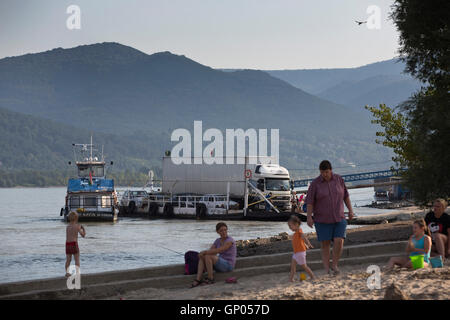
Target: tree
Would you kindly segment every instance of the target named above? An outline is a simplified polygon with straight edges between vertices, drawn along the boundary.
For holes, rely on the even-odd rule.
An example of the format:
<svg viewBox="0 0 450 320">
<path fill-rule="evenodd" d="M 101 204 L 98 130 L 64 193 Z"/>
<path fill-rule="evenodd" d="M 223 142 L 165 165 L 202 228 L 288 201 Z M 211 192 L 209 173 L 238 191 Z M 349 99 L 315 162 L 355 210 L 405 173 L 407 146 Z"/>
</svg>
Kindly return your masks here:
<svg viewBox="0 0 450 320">
<path fill-rule="evenodd" d="M 448 198 L 450 194 L 450 44 L 450 2 L 438 0 L 432 1 L 408 0 L 396 0 L 393 6 L 392 18 L 400 34 L 400 58 L 407 64 L 406 71 L 423 82 L 423 87 L 406 102 L 392 109 L 381 104 L 378 108 L 365 106 L 376 117 L 372 122 L 381 125 L 384 131 L 377 132 L 377 136 L 384 139 L 376 141 L 392 149 L 396 155 L 393 159 L 397 164 L 408 169 L 404 176 L 407 185 L 413 193 L 415 198 L 419 204 L 426 204 L 438 197 Z"/>
<path fill-rule="evenodd" d="M 450 16 L 450 2 L 446 0 L 435 0 L 431 1 L 415 0 L 396 0 L 392 7 L 393 11 L 390 17 L 394 22 L 400 34 L 399 42 L 400 46 L 399 51 L 407 66 L 406 71 L 425 83 L 427 82 L 432 86 L 449 85 L 450 56 L 450 32 L 449 28 Z"/>
<path fill-rule="evenodd" d="M 408 138 L 407 118 L 401 113 L 397 113 L 392 109 L 388 107 L 384 104 L 380 104 L 379 108 L 367 106 L 366 107 L 373 115 L 377 119 L 370 121 L 374 124 L 377 124 L 384 128 L 384 131 L 380 131 L 376 133 L 376 137 L 382 137 L 382 139 L 377 138 L 375 141 L 379 144 L 393 149 L 395 156 L 391 159 L 402 167 L 407 166 L 406 159 L 408 159 L 410 152 L 407 151 L 411 148 Z"/>
</svg>

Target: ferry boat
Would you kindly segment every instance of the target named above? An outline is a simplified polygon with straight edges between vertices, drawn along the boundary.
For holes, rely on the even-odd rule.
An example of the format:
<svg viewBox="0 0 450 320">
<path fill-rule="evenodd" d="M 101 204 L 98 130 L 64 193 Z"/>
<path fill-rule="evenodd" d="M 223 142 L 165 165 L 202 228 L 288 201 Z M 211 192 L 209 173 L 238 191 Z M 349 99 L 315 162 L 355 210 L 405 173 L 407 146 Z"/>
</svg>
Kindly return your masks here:
<svg viewBox="0 0 450 320">
<path fill-rule="evenodd" d="M 75 160 L 75 164 L 77 167 L 77 178 L 72 178 L 68 180 L 67 192 L 65 200 L 65 206 L 61 209 L 60 214 L 66 222 L 69 212 L 74 211 L 78 213 L 79 221 L 104 221 L 115 222 L 118 216 L 119 210 L 117 195 L 114 185 L 114 180 L 110 179 L 106 179 L 105 166 L 105 161 L 103 155 L 103 146 L 99 157 L 95 155 L 100 151 L 94 148 L 91 137 L 91 144 L 73 144 Z"/>
</svg>

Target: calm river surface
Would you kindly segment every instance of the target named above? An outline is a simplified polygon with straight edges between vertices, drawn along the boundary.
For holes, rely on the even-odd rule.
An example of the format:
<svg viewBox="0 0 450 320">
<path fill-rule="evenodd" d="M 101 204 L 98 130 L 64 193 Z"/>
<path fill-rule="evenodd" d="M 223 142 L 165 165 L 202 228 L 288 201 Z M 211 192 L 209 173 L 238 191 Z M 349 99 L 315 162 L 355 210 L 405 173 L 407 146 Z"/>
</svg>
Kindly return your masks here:
<svg viewBox="0 0 450 320">
<path fill-rule="evenodd" d="M 64 275 L 65 252 L 65 225 L 59 215 L 60 209 L 63 205 L 67 188 L 22 188 L 0 189 L 0 283 L 58 276 Z M 79 244 L 81 255 L 81 273 L 88 273 L 171 264 L 184 263 L 183 256 L 167 249 L 168 248 L 182 253 L 191 249 L 198 251 L 208 248 L 216 238 L 215 227 L 216 221 L 176 220 L 149 220 L 122 218 L 116 223 L 84 223 L 87 233 L 86 239 L 80 237 Z M 272 236 L 284 232 L 290 232 L 285 222 L 257 222 L 227 221 L 230 235 L 238 240 Z M 360 206 L 371 203 L 373 199 L 373 188 L 350 190 L 352 203 Z M 355 212 L 359 215 L 374 214 L 388 211 L 356 207 Z M 314 231 L 304 224 L 302 226 L 304 232 Z"/>
</svg>

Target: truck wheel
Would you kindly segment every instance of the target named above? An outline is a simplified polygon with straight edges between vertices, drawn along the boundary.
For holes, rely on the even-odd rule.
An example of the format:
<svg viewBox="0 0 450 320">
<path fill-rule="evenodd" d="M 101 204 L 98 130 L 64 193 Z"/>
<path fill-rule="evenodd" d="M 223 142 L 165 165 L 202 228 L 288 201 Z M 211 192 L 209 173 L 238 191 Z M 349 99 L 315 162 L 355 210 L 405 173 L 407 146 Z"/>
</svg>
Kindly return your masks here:
<svg viewBox="0 0 450 320">
<path fill-rule="evenodd" d="M 198 219 L 202 219 L 206 217 L 207 213 L 207 209 L 206 205 L 202 203 L 202 204 L 197 205 L 196 210 L 196 218 Z"/>
<path fill-rule="evenodd" d="M 149 207 L 148 212 L 150 216 L 156 216 L 158 212 L 158 205 L 155 203 L 153 202 L 149 204 Z"/>
<path fill-rule="evenodd" d="M 128 208 L 128 213 L 131 214 L 135 214 L 136 210 L 136 206 L 134 201 L 133 201 L 129 203 Z"/>
<path fill-rule="evenodd" d="M 168 218 L 172 218 L 174 216 L 174 212 L 173 207 L 170 203 L 166 203 L 164 206 L 163 213 L 164 211 L 164 216 Z"/>
</svg>

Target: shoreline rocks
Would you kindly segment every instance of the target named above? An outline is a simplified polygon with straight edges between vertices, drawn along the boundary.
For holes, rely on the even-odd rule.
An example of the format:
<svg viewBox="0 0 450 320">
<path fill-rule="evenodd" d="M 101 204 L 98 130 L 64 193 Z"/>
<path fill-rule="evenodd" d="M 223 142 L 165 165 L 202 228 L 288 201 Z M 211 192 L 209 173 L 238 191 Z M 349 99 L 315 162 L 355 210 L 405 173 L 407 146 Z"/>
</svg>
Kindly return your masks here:
<svg viewBox="0 0 450 320">
<path fill-rule="evenodd" d="M 411 201 L 405 200 L 399 200 L 401 201 L 385 202 L 372 202 L 372 204 L 363 206 L 364 207 L 374 208 L 379 209 L 398 209 L 402 208 L 413 207 L 414 205 Z"/>
<path fill-rule="evenodd" d="M 377 242 L 396 241 L 407 240 L 411 234 L 411 221 L 397 221 L 383 224 L 370 225 L 347 230 L 347 236 L 345 241 L 345 245 L 350 245 Z M 285 232 L 272 237 L 243 240 L 236 241 L 237 251 L 238 257 L 243 257 L 276 253 L 288 252 L 292 251 L 291 235 Z M 320 243 L 318 242 L 315 232 L 305 235 L 310 241 L 314 248 L 320 248 Z"/>
<path fill-rule="evenodd" d="M 425 217 L 425 216 L 428 211 L 421 209 L 417 207 L 410 207 L 412 208 L 398 210 L 391 212 L 373 215 L 361 216 L 356 216 L 353 220 L 348 222 L 349 224 L 356 225 L 368 225 L 383 224 L 390 223 L 398 221 L 412 221 L 416 219 L 420 219 Z"/>
</svg>

